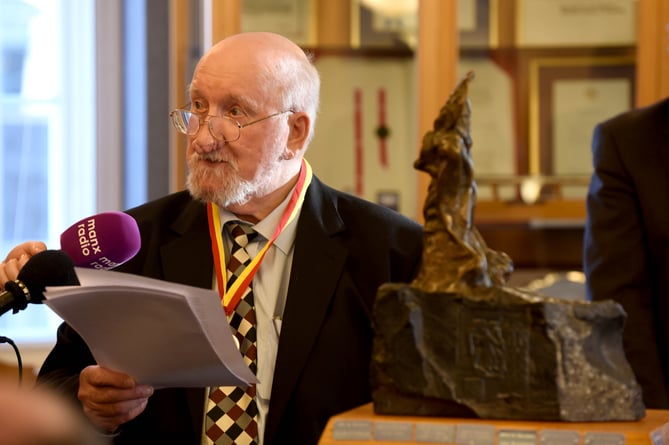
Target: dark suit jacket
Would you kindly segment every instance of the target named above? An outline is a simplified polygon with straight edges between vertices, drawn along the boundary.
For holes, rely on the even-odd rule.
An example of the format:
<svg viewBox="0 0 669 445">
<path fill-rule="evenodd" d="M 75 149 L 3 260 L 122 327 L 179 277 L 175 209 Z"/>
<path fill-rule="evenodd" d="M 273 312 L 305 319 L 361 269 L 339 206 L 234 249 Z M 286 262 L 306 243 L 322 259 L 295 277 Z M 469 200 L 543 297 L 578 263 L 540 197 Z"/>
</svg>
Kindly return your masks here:
<svg viewBox="0 0 669 445">
<path fill-rule="evenodd" d="M 669 148 L 669 99 L 651 106 L 627 112 L 597 126 L 593 138 L 593 156 L 594 170 L 587 198 L 587 220 L 584 239 L 584 266 L 587 294 L 592 300 L 613 299 L 621 303 L 628 315 L 624 331 L 624 344 L 627 356 L 643 390 L 644 402 L 648 408 L 669 409 Z"/>
<path fill-rule="evenodd" d="M 420 225 L 392 211 L 329 188 L 314 177 L 305 199 L 298 224 L 293 263 L 279 346 L 269 411 L 265 427 L 264 444 L 316 444 L 329 418 L 338 413 L 371 401 L 368 373 L 372 343 L 371 313 L 377 287 L 386 282 L 409 282 L 416 274 L 422 250 L 422 230 Z M 205 206 L 192 200 L 187 192 L 180 192 L 128 211 L 138 222 L 142 236 L 142 246 L 137 256 L 117 270 L 202 287 L 211 287 L 213 266 Z M 114 441 L 118 444 L 174 443 L 200 445 L 205 389 L 175 389 L 156 390 L 143 414 L 122 427 L 120 435 Z M 94 361 L 82 340 L 65 324 L 60 327 L 57 343 L 41 370 L 39 378 L 67 388 L 71 394 L 76 393 L 77 372 Z"/>
</svg>

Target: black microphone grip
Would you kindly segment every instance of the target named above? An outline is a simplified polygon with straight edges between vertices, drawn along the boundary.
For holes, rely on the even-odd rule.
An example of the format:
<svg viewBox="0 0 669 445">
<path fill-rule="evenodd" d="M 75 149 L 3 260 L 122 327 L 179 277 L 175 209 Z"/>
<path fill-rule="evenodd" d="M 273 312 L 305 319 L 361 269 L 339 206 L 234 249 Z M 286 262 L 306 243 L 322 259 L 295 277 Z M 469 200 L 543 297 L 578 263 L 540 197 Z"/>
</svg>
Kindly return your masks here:
<svg viewBox="0 0 669 445">
<path fill-rule="evenodd" d="M 65 252 L 58 250 L 47 250 L 37 254 L 30 258 L 19 272 L 16 280 L 5 283 L 5 291 L 0 294 L 0 316 L 11 309 L 15 313 L 26 308 L 28 303 L 42 303 L 45 297 L 43 293 L 47 286 L 57 286 L 76 285 L 80 284 L 76 275 L 72 259 Z"/>
<path fill-rule="evenodd" d="M 5 290 L 0 295 L 0 316 L 11 309 L 14 314 L 21 310 L 25 309 L 31 297 L 27 287 L 26 287 L 24 283 L 17 279 L 17 280 L 8 282 L 4 284 Z"/>
</svg>

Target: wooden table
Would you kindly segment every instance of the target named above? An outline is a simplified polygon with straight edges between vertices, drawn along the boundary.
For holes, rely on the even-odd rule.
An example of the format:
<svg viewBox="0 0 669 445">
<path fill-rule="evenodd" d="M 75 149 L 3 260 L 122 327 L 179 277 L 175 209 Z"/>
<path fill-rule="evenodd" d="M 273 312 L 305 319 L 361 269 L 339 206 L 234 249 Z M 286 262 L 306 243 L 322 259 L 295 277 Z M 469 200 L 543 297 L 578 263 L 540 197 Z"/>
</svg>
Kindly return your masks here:
<svg viewBox="0 0 669 445">
<path fill-rule="evenodd" d="M 370 403 L 331 418 L 320 440 L 318 445 L 377 445 L 418 444 L 517 445 L 647 445 L 669 445 L 669 410 L 647 410 L 645 418 L 635 422 L 552 422 L 505 420 L 448 418 L 376 415 L 373 411 L 373 404 Z"/>
</svg>

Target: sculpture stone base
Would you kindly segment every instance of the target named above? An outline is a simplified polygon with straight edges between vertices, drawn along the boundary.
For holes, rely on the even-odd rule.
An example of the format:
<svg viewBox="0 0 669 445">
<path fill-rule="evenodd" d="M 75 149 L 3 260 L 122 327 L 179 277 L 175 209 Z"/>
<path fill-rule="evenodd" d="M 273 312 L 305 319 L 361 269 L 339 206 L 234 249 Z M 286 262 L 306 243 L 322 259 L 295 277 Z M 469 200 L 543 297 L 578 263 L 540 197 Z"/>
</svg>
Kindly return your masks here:
<svg viewBox="0 0 669 445">
<path fill-rule="evenodd" d="M 582 421 L 629 421 L 641 419 L 645 413 L 640 389 L 622 350 L 622 331 L 625 315 L 621 306 L 611 301 L 591 303 L 525 294 L 513 288 L 497 287 L 474 289 L 468 294 L 436 292 L 426 292 L 412 285 L 388 283 L 379 288 L 373 316 L 375 334 L 371 369 L 374 409 L 377 414 L 416 415 L 502 419 Z"/>
</svg>

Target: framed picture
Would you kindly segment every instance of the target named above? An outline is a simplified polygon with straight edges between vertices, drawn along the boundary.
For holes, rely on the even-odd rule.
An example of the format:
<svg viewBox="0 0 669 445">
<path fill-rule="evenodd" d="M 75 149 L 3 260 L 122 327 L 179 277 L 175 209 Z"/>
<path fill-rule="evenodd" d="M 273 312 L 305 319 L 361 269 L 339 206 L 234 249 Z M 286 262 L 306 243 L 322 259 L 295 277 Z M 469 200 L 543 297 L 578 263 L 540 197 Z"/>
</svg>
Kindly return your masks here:
<svg viewBox="0 0 669 445">
<path fill-rule="evenodd" d="M 498 65 L 488 57 L 460 57 L 458 70 L 460 79 L 470 70 L 476 76 L 469 86 L 468 95 L 472 109 L 471 130 L 473 142 L 472 153 L 476 175 L 511 175 L 516 172 L 515 147 L 513 93 L 513 79 Z"/>
<path fill-rule="evenodd" d="M 529 173 L 558 176 L 589 175 L 592 169 L 590 145 L 594 128 L 596 124 L 614 115 L 632 108 L 635 102 L 635 62 L 633 56 L 613 56 L 605 57 L 537 58 L 530 62 L 529 71 Z"/>
<path fill-rule="evenodd" d="M 417 11 L 410 12 L 405 14 L 384 14 L 367 6 L 363 0 L 353 0 L 351 15 L 351 46 L 355 48 L 408 48 L 413 50 L 416 44 L 418 21 Z M 475 48 L 487 48 L 494 45 L 494 37 L 491 33 L 491 23 L 496 23 L 497 13 L 497 0 L 458 0 L 458 28 L 461 47 L 466 49 Z"/>
<path fill-rule="evenodd" d="M 413 50 L 416 44 L 418 19 L 417 10 L 413 11 L 407 7 L 405 12 L 403 7 L 396 9 L 397 5 L 389 4 L 390 9 L 387 14 L 369 5 L 363 0 L 351 0 L 351 48 L 376 49 Z M 405 6 L 404 2 L 399 6 Z"/>
<path fill-rule="evenodd" d="M 636 40 L 636 14 L 637 0 L 516 0 L 516 44 L 521 47 L 540 46 L 617 46 L 635 45 Z"/>
<path fill-rule="evenodd" d="M 315 39 L 315 0 L 244 0 L 242 3 L 241 28 L 243 32 L 266 31 L 278 33 L 292 40 L 300 46 L 313 46 Z"/>
<path fill-rule="evenodd" d="M 491 23 L 496 23 L 496 8 L 492 7 L 496 0 L 458 0 L 458 23 L 460 43 L 461 48 L 487 48 L 494 45 L 493 35 L 491 35 Z"/>
</svg>

